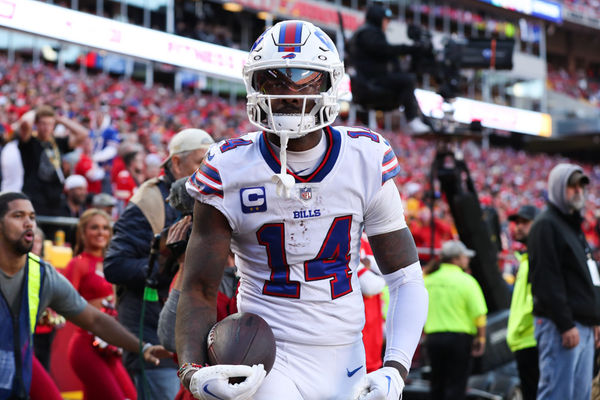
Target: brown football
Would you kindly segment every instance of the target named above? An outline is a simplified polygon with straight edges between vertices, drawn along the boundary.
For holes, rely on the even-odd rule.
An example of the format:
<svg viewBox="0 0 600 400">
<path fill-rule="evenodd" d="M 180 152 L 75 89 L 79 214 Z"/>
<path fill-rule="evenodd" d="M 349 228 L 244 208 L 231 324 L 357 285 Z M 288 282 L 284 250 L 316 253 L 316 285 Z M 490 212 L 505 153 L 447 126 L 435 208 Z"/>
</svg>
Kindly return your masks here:
<svg viewBox="0 0 600 400">
<path fill-rule="evenodd" d="M 274 336 L 270 327 L 264 319 L 256 314 L 244 312 L 230 315 L 218 322 L 211 328 L 207 340 L 208 360 L 210 365 L 224 364 L 239 365 L 248 365 L 263 364 L 266 372 L 269 373 L 275 361 L 276 349 Z M 231 379 L 232 384 L 237 380 Z"/>
</svg>

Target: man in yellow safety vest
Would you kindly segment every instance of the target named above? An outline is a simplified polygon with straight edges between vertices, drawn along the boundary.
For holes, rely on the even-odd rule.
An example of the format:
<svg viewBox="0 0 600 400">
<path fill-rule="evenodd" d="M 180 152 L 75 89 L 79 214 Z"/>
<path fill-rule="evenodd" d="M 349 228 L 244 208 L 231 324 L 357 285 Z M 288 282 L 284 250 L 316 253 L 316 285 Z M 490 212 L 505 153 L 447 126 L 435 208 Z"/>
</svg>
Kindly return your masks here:
<svg viewBox="0 0 600 400">
<path fill-rule="evenodd" d="M 158 357 L 167 357 L 170 353 L 160 346 L 154 346 L 148 343 L 142 344 L 113 318 L 101 312 L 87 303 L 64 277 L 49 265 L 30 252 L 33 245 L 36 216 L 31 201 L 24 193 L 6 192 L 0 194 L 0 322 L 0 400 L 15 400 L 28 399 L 32 375 L 32 359 L 33 347 L 32 338 L 39 311 L 50 307 L 78 326 L 93 333 L 108 342 L 133 352 L 143 351 L 146 360 L 158 363 Z"/>
<path fill-rule="evenodd" d="M 522 391 L 524 400 L 535 400 L 537 392 L 539 373 L 537 344 L 534 335 L 533 313 L 532 315 L 533 303 L 531 285 L 528 281 L 529 265 L 527 251 L 515 255 L 520 262 L 514 286 L 508 322 L 507 342 L 516 359 L 520 378 Z M 534 205 L 522 205 L 515 214 L 508 215 L 508 220 L 514 223 L 513 238 L 526 246 L 530 228 L 539 211 Z"/>
</svg>

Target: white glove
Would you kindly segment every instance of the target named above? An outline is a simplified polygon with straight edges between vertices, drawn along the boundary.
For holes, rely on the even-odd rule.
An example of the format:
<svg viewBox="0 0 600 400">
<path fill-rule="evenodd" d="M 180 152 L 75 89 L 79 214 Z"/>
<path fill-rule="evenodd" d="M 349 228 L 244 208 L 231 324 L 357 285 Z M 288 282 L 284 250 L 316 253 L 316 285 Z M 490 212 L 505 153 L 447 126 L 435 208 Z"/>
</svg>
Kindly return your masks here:
<svg viewBox="0 0 600 400">
<path fill-rule="evenodd" d="M 395 368 L 391 367 L 383 367 L 364 376 L 360 382 L 354 388 L 353 400 L 396 400 L 401 399 L 401 395 L 404 387 L 404 382 L 400 375 L 399 371 Z"/>
<path fill-rule="evenodd" d="M 217 399 L 228 400 L 246 400 L 251 398 L 261 385 L 266 375 L 266 372 L 262 363 L 251 367 L 244 365 L 219 365 L 204 367 L 193 373 L 190 380 L 189 389 L 196 399 L 205 400 L 213 400 Z M 246 377 L 245 381 L 235 384 L 229 383 L 229 378 L 233 377 Z"/>
</svg>

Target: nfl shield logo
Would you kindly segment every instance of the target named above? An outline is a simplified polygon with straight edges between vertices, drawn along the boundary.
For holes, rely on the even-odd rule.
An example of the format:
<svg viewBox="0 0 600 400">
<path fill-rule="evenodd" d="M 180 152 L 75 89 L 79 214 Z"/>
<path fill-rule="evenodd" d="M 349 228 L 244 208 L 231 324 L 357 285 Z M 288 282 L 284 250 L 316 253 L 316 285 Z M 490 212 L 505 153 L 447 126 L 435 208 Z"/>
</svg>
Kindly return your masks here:
<svg viewBox="0 0 600 400">
<path fill-rule="evenodd" d="M 310 200 L 312 197 L 312 188 L 308 187 L 305 187 L 300 189 L 300 195 L 303 200 Z"/>
</svg>

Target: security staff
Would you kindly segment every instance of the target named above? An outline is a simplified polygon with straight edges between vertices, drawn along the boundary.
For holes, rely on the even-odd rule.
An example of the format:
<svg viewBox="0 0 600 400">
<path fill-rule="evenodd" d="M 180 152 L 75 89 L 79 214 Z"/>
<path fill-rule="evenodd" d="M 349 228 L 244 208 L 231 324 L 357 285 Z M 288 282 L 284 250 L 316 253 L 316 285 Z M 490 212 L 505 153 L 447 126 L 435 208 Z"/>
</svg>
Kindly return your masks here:
<svg viewBox="0 0 600 400">
<path fill-rule="evenodd" d="M 483 355 L 485 348 L 485 330 L 487 308 L 483 294 L 477 281 L 465 271 L 468 267 L 470 258 L 474 256 L 475 252 L 467 248 L 461 241 L 446 241 L 442 246 L 439 268 L 424 277 L 430 300 L 428 316 L 424 330 L 427 335 L 426 346 L 431 364 L 431 400 L 457 400 L 464 399 L 473 356 L 477 357 Z"/>
<path fill-rule="evenodd" d="M 508 322 L 507 342 L 516 359 L 524 400 L 536 400 L 539 372 L 537 344 L 534 336 L 533 311 L 533 299 L 531 291 L 531 285 L 528 281 L 529 265 L 527 251 L 515 254 L 520 263 L 515 282 L 512 297 Z M 509 216 L 508 220 L 515 224 L 513 235 L 514 239 L 526 245 L 530 228 L 539 211 L 534 205 L 523 205 L 516 213 Z"/>
<path fill-rule="evenodd" d="M 32 379 L 33 345 L 33 334 L 40 311 L 50 307 L 66 317 L 71 322 L 83 329 L 91 332 L 113 345 L 138 353 L 142 350 L 146 361 L 156 364 L 160 363 L 157 357 L 168 357 L 173 355 L 160 346 L 153 346 L 147 342 L 142 348 L 137 338 L 130 333 L 114 319 L 89 305 L 60 273 L 30 252 L 33 246 L 35 223 L 35 212 L 30 200 L 25 194 L 14 192 L 2 192 L 0 196 L 0 322 L 0 400 L 24 400 L 28 398 Z"/>
</svg>

